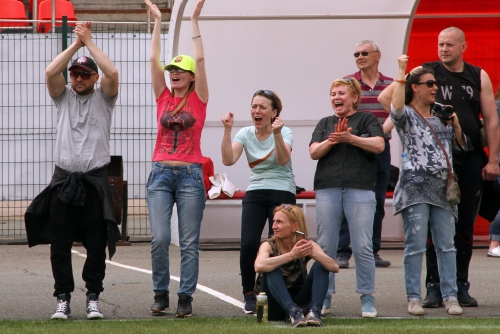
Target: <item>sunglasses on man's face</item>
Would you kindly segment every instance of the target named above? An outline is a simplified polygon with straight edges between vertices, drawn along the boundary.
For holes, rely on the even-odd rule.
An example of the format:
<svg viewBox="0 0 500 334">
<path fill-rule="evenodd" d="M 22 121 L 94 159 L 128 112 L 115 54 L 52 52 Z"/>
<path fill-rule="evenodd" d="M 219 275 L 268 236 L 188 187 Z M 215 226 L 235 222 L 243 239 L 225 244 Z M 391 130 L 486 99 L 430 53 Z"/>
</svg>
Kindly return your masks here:
<svg viewBox="0 0 500 334">
<path fill-rule="evenodd" d="M 167 70 L 170 73 L 185 73 L 189 71 L 187 71 L 179 68 L 173 67 Z"/>
<path fill-rule="evenodd" d="M 435 80 L 428 80 L 424 82 L 418 82 L 414 84 L 416 85 L 427 84 L 425 85 L 429 88 L 433 88 L 435 84 L 437 87 L 438 82 Z"/>
<path fill-rule="evenodd" d="M 70 78 L 76 80 L 80 77 L 83 79 L 81 80 L 86 80 L 90 79 L 91 76 L 95 74 L 95 73 L 90 72 L 86 71 L 71 71 L 70 74 Z"/>
<path fill-rule="evenodd" d="M 368 56 L 369 53 L 379 52 L 378 51 L 374 51 L 366 52 L 368 51 L 364 51 L 362 52 L 356 52 L 353 54 L 355 58 L 358 58 L 360 55 L 365 57 Z"/>
</svg>

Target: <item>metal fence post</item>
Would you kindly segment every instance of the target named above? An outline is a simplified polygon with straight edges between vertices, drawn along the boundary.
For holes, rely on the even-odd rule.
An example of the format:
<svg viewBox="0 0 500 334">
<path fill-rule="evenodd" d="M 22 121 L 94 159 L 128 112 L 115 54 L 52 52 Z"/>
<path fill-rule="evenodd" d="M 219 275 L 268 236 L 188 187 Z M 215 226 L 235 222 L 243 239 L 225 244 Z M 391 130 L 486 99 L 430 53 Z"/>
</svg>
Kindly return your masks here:
<svg viewBox="0 0 500 334">
<path fill-rule="evenodd" d="M 67 20 L 67 16 L 63 16 L 62 19 L 62 31 L 61 35 L 62 43 L 62 51 L 64 51 L 67 49 L 68 45 L 67 39 L 68 27 Z M 67 83 L 68 81 L 68 75 L 67 66 L 63 71 L 63 73 L 62 73 Z M 55 28 L 56 27 L 52 28 L 55 29 Z"/>
</svg>

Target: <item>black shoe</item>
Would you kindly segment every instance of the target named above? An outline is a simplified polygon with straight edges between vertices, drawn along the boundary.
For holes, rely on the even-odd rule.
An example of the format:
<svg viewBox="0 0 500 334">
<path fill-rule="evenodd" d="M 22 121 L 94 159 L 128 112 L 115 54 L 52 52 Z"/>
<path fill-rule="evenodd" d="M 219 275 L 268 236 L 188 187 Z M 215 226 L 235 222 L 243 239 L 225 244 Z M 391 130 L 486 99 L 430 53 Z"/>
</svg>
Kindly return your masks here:
<svg viewBox="0 0 500 334">
<path fill-rule="evenodd" d="M 170 309 L 169 308 L 169 296 L 167 291 L 163 290 L 157 290 L 159 291 L 155 291 L 154 299 L 154 303 L 151 307 L 151 314 L 154 315 L 162 315 L 166 313 L 166 310 Z"/>
<path fill-rule="evenodd" d="M 310 309 L 305 318 L 308 325 L 313 326 L 321 327 L 323 325 L 321 320 L 320 317 L 320 313 L 316 307 L 314 307 Z"/>
<path fill-rule="evenodd" d="M 389 267 L 391 264 L 391 262 L 386 260 L 383 260 L 378 254 L 374 254 L 375 266 L 378 267 Z"/>
<path fill-rule="evenodd" d="M 245 293 L 244 294 L 244 306 L 243 308 L 245 313 L 248 314 L 255 314 L 256 312 L 256 297 L 254 291 L 249 291 Z"/>
<path fill-rule="evenodd" d="M 178 304 L 176 313 L 176 317 L 187 317 L 192 315 L 192 312 L 191 297 L 185 293 L 180 293 L 179 296 Z"/>
<path fill-rule="evenodd" d="M 70 305 L 70 295 L 69 293 L 67 294 L 61 294 L 57 296 L 57 300 L 58 304 L 57 305 L 56 312 L 52 315 L 51 319 L 54 320 L 58 319 L 62 319 L 66 320 L 67 319 L 69 314 L 71 314 Z"/>
<path fill-rule="evenodd" d="M 95 293 L 90 293 L 87 297 L 86 305 L 87 317 L 87 318 L 91 320 L 102 319 L 103 315 L 99 308 L 98 304 L 99 298 L 98 300 L 98 295 Z"/>
<path fill-rule="evenodd" d="M 293 328 L 298 327 L 307 326 L 307 322 L 300 308 L 296 305 L 291 309 L 289 311 L 289 318 Z"/>
<path fill-rule="evenodd" d="M 465 307 L 477 307 L 478 303 L 476 299 L 471 296 L 470 295 L 468 291 L 469 291 L 470 283 L 468 282 L 457 282 L 457 290 L 458 288 L 457 298 L 460 306 Z"/>
<path fill-rule="evenodd" d="M 439 307 L 443 305 L 443 300 L 441 294 L 440 288 L 440 284 L 438 283 L 427 283 L 426 288 L 427 286 L 427 294 L 426 298 L 422 301 L 422 307 L 427 308 L 435 308 Z"/>
<path fill-rule="evenodd" d="M 344 268 L 344 269 L 349 267 L 349 262 L 350 256 L 349 254 L 339 253 L 341 254 L 337 254 L 336 259 L 337 265 L 338 263 L 339 268 Z"/>
</svg>

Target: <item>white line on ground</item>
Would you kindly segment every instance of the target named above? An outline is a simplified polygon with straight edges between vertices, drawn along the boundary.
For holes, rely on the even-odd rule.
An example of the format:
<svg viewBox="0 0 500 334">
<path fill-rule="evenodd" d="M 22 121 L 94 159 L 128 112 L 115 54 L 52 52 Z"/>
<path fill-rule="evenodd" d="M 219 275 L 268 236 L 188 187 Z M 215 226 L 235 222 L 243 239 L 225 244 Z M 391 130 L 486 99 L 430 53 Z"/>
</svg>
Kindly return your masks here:
<svg viewBox="0 0 500 334">
<path fill-rule="evenodd" d="M 235 306 L 239 308 L 243 308 L 243 303 L 231 297 L 201 284 L 197 284 L 197 289 L 198 289 L 224 301 Z M 112 265 L 126 269 L 132 270 L 152 275 L 152 271 L 150 270 L 140 268 L 127 265 L 112 261 L 106 260 L 106 263 Z M 87 257 L 86 254 L 83 254 L 75 250 L 71 250 L 72 253 L 85 258 Z M 180 278 L 176 276 L 170 276 L 171 279 L 179 282 Z"/>
</svg>

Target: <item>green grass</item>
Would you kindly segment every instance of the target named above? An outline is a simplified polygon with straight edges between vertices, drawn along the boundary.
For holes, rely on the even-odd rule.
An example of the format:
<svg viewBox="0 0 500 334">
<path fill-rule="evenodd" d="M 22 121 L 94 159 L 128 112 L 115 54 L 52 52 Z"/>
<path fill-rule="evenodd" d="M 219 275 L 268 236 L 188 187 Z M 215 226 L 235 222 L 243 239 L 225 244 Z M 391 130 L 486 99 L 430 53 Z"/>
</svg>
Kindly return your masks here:
<svg viewBox="0 0 500 334">
<path fill-rule="evenodd" d="M 222 319 L 204 318 L 192 317 L 194 318 L 180 319 L 126 320 L 82 321 L 30 321 L 4 320 L 0 321 L 0 333 L 13 334 L 35 333 L 40 334 L 55 334 L 59 333 L 70 334 L 118 333 L 122 334 L 133 333 L 150 333 L 154 334 L 165 333 L 285 333 L 292 331 L 302 331 L 328 333 L 368 333 L 372 334 L 403 333 L 454 333 L 494 333 L 500 331 L 500 318 L 457 318 L 429 319 L 423 318 L 401 319 L 359 319 L 343 318 L 339 319 L 329 318 L 324 320 L 324 327 L 318 328 L 309 327 L 292 329 L 289 324 L 281 323 L 271 323 L 267 325 L 257 325 L 255 318 Z"/>
</svg>

